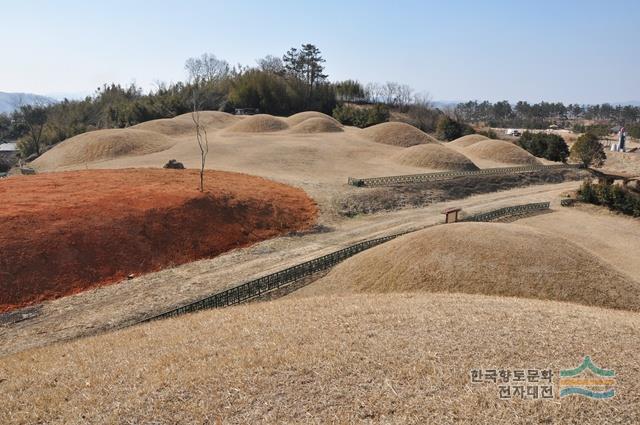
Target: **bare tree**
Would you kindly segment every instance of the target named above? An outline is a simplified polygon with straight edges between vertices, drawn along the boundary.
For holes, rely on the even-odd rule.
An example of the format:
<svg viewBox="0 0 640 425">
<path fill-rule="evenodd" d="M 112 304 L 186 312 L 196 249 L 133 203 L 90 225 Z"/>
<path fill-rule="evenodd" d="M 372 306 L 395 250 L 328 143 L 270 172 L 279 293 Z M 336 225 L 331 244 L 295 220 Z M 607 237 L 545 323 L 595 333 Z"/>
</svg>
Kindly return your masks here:
<svg viewBox="0 0 640 425">
<path fill-rule="evenodd" d="M 227 61 L 219 59 L 213 54 L 205 53 L 197 58 L 189 58 L 185 63 L 185 68 L 189 75 L 189 79 L 207 83 L 207 82 L 218 81 L 227 76 L 230 72 L 230 67 Z"/>
<path fill-rule="evenodd" d="M 284 64 L 281 58 L 272 55 L 268 55 L 263 58 L 261 58 L 256 61 L 260 70 L 265 72 L 269 72 L 280 75 L 284 74 L 285 70 Z"/>
<path fill-rule="evenodd" d="M 200 118 L 200 111 L 197 105 L 197 102 L 194 98 L 194 109 L 192 113 L 192 118 L 196 128 L 196 137 L 199 148 L 201 153 L 200 176 L 200 191 L 204 193 L 204 171 L 206 163 L 206 159 L 209 151 L 209 147 L 207 131 L 205 126 L 201 125 Z"/>
<path fill-rule="evenodd" d="M 397 92 L 396 97 L 396 102 L 397 106 L 404 110 L 410 105 L 413 99 L 413 89 L 409 85 L 403 84 L 399 84 L 396 89 Z"/>
<path fill-rule="evenodd" d="M 372 82 L 367 84 L 365 90 L 366 96 L 368 101 L 372 103 L 377 103 L 380 101 L 382 94 L 382 86 L 378 83 Z"/>
<path fill-rule="evenodd" d="M 383 102 L 387 105 L 393 106 L 397 104 L 397 100 L 399 84 L 395 82 L 386 82 L 382 88 L 382 92 Z"/>
<path fill-rule="evenodd" d="M 209 144 L 207 131 L 205 126 L 201 124 L 200 113 L 201 109 L 200 92 L 200 87 L 204 81 L 210 81 L 211 75 L 202 72 L 202 63 L 192 58 L 187 60 L 185 67 L 189 74 L 189 78 L 192 91 L 192 119 L 194 123 L 196 132 L 196 138 L 201 155 L 200 172 L 200 185 L 199 190 L 204 193 L 204 173 L 207 157 L 209 150 Z"/>
<path fill-rule="evenodd" d="M 431 99 L 429 94 L 425 92 L 416 94 L 413 97 L 413 103 L 407 106 L 408 112 L 407 112 L 411 122 L 411 124 L 426 132 L 431 132 L 435 131 L 437 122 L 440 116 L 440 112 L 434 109 L 433 110 Z"/>
</svg>

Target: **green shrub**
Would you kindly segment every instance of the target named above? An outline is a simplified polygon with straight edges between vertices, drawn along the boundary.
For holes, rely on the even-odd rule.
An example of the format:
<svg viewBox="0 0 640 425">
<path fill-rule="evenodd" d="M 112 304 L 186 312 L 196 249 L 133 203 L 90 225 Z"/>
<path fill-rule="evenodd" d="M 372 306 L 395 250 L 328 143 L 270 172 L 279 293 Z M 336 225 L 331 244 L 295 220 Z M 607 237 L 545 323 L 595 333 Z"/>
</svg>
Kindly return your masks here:
<svg viewBox="0 0 640 425">
<path fill-rule="evenodd" d="M 586 166 L 599 166 L 603 165 L 606 158 L 603 146 L 599 141 L 598 137 L 590 133 L 585 133 L 578 138 L 571 148 L 570 153 L 570 157 Z"/>
<path fill-rule="evenodd" d="M 377 104 L 371 107 L 361 108 L 343 104 L 336 107 L 333 111 L 333 117 L 345 125 L 355 126 L 361 128 L 365 128 L 370 126 L 388 121 L 390 115 L 387 107 L 383 105 Z"/>
<path fill-rule="evenodd" d="M 578 191 L 578 200 L 585 202 L 605 206 L 612 210 L 636 217 L 640 217 L 640 197 L 632 193 L 620 186 L 616 185 L 602 183 L 594 184 L 586 180 Z"/>
<path fill-rule="evenodd" d="M 468 134 L 474 134 L 475 130 L 470 126 L 466 124 L 457 121 L 453 119 L 446 115 L 443 115 L 438 121 L 436 128 L 436 137 L 442 140 L 451 141 Z"/>
<path fill-rule="evenodd" d="M 562 137 L 556 134 L 536 133 L 525 131 L 518 141 L 518 145 L 520 146 L 535 156 L 547 159 L 552 161 L 565 162 L 569 155 L 569 149 L 566 143 Z"/>
</svg>

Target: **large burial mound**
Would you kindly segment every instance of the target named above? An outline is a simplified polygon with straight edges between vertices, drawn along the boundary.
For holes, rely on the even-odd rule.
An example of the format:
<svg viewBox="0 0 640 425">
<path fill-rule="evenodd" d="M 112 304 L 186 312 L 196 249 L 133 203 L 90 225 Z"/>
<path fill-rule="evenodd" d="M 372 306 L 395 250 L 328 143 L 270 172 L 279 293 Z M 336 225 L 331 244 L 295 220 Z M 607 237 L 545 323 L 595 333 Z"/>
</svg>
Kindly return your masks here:
<svg viewBox="0 0 640 425">
<path fill-rule="evenodd" d="M 199 118 L 200 124 L 212 129 L 220 129 L 228 126 L 242 119 L 237 116 L 225 112 L 217 111 L 199 111 Z M 192 126 L 194 125 L 193 118 L 193 113 L 189 112 L 175 117 L 174 120 L 187 123 Z"/>
<path fill-rule="evenodd" d="M 638 286 L 593 255 L 564 239 L 534 230 L 528 227 L 512 224 L 478 223 L 459 223 L 432 227 L 394 240 L 360 254 L 339 265 L 325 277 L 301 291 L 309 293 L 390 292 L 451 292 L 533 298 L 571 302 L 595 306 L 640 310 L 640 292 Z"/>
<path fill-rule="evenodd" d="M 263 114 L 258 114 L 241 119 L 226 129 L 226 131 L 233 133 L 253 133 L 272 132 L 286 130 L 289 126 L 285 120 L 271 115 Z"/>
<path fill-rule="evenodd" d="M 135 129 L 108 129 L 88 132 L 75 136 L 60 143 L 35 160 L 33 164 L 37 169 L 50 170 L 68 166 L 76 166 L 95 161 L 104 161 L 126 156 L 144 155 L 166 150 L 173 146 L 174 142 L 166 136 L 157 132 Z"/>
<path fill-rule="evenodd" d="M 366 128 L 363 132 L 364 136 L 371 141 L 395 146 L 408 147 L 420 144 L 434 143 L 438 143 L 437 140 L 413 126 L 402 122 L 387 122 Z"/>
<path fill-rule="evenodd" d="M 306 120 L 313 118 L 323 118 L 330 121 L 334 122 L 338 126 L 342 126 L 337 120 L 330 116 L 326 114 L 320 112 L 314 111 L 306 111 L 304 112 L 297 113 L 286 118 L 288 125 L 295 126 L 301 123 Z"/>
<path fill-rule="evenodd" d="M 452 145 L 450 146 L 465 148 L 478 142 L 485 140 L 489 140 L 489 138 L 485 136 L 477 134 L 472 134 L 470 135 L 463 136 L 452 141 L 447 144 Z"/>
<path fill-rule="evenodd" d="M 342 132 L 343 130 L 341 125 L 334 120 L 322 117 L 316 117 L 307 119 L 294 126 L 290 131 L 291 133 L 302 134 L 326 133 L 331 132 Z"/>
<path fill-rule="evenodd" d="M 199 111 L 196 115 L 190 112 L 172 118 L 152 120 L 130 127 L 136 129 L 152 131 L 170 136 L 176 136 L 193 135 L 195 132 L 195 126 L 194 117 L 197 117 L 200 125 L 211 130 L 215 130 L 227 127 L 238 121 L 240 118 L 225 112 L 213 111 Z"/>
<path fill-rule="evenodd" d="M 416 145 L 405 149 L 395 155 L 394 160 L 400 164 L 436 170 L 445 170 L 468 171 L 477 170 L 478 168 L 473 162 L 462 154 L 439 144 L 425 144 L 421 145 Z"/>
<path fill-rule="evenodd" d="M 181 136 L 195 133 L 195 126 L 193 121 L 181 119 L 168 118 L 166 119 L 158 119 L 144 122 L 131 127 L 131 129 L 143 130 L 155 132 L 170 136 Z"/>
<path fill-rule="evenodd" d="M 464 149 L 464 153 L 473 159 L 475 158 L 497 162 L 512 165 L 536 165 L 540 164 L 537 158 L 522 148 L 512 143 L 505 141 L 493 139 L 489 139 L 474 143 Z"/>
<path fill-rule="evenodd" d="M 100 423 L 215 423 L 220 423 L 275 424 L 286 423 L 483 424 L 502 425 L 527 424 L 640 424 L 640 371 L 637 351 L 640 344 L 640 314 L 545 301 L 456 294 L 363 294 L 345 297 L 314 297 L 247 304 L 232 308 L 210 310 L 36 349 L 3 357 L 0 366 L 2 380 L 0 423 L 79 424 L 84 417 Z M 509 369 L 536 368 L 553 369 L 554 400 L 523 400 L 516 393 L 511 400 L 500 400 L 500 383 L 472 384 L 471 369 Z M 558 398 L 558 370 L 578 367 L 587 353 L 598 366 L 618 372 L 615 397 L 605 401 L 573 397 Z M 532 384 L 511 381 L 503 385 L 546 385 L 544 379 Z"/>
<path fill-rule="evenodd" d="M 281 234 L 305 228 L 314 221 L 317 212 L 315 203 L 301 190 L 261 178 L 233 173 L 206 171 L 205 194 L 198 192 L 199 175 L 196 171 L 158 170 L 118 170 L 63 172 L 3 179 L 0 183 L 0 196 L 4 202 L 0 213 L 0 247 L 0 311 L 77 292 L 102 283 L 117 281 L 131 274 L 140 274 L 203 258 L 212 257 L 231 249 L 244 246 Z"/>
</svg>

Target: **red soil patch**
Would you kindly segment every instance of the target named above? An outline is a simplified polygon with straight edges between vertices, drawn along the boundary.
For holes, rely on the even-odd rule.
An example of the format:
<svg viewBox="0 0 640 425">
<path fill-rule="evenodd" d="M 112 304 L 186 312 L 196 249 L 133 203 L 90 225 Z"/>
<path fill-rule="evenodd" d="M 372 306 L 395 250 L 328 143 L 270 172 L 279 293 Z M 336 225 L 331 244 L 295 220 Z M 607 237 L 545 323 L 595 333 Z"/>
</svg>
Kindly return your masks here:
<svg viewBox="0 0 640 425">
<path fill-rule="evenodd" d="M 135 170 L 131 169 L 56 173 L 11 178 L 0 180 L 0 197 L 3 201 L 0 216 L 0 313 L 30 304 L 79 292 L 95 286 L 120 280 L 131 274 L 146 273 L 199 259 L 212 257 L 234 248 L 241 247 L 279 235 L 309 227 L 315 220 L 318 211 L 315 203 L 301 190 L 261 178 L 235 173 L 207 171 L 204 195 L 198 191 L 198 172 L 183 170 Z"/>
</svg>

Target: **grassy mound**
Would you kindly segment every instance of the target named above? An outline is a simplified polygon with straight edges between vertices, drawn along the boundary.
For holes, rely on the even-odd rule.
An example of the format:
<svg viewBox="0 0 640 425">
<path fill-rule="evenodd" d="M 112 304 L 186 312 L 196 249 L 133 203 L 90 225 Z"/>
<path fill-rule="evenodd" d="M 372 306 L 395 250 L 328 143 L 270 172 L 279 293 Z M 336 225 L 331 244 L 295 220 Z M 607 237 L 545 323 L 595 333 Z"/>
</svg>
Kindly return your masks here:
<svg viewBox="0 0 640 425">
<path fill-rule="evenodd" d="M 208 128 L 217 129 L 226 127 L 240 120 L 242 118 L 225 112 L 215 111 L 200 111 L 199 113 L 200 123 Z M 179 115 L 174 118 L 177 121 L 185 122 L 193 126 L 193 122 L 192 113 L 184 113 L 186 114 Z"/>
<path fill-rule="evenodd" d="M 391 292 L 451 292 L 533 298 L 571 302 L 594 306 L 640 311 L 640 292 L 635 284 L 583 249 L 563 239 L 515 224 L 475 223 L 459 223 L 433 227 L 400 238 L 362 253 L 340 264 L 326 276 L 303 290 L 308 293 Z"/>
<path fill-rule="evenodd" d="M 474 163 L 462 154 L 439 144 L 424 144 L 413 146 L 403 150 L 394 157 L 395 161 L 401 164 L 406 165 L 437 170 L 457 170 L 462 171 L 475 170 L 479 169 Z"/>
<path fill-rule="evenodd" d="M 512 143 L 505 141 L 492 139 L 488 139 L 474 143 L 464 149 L 465 154 L 472 158 L 476 158 L 498 162 L 511 165 L 536 165 L 540 163 L 536 157 L 520 147 Z"/>
<path fill-rule="evenodd" d="M 314 221 L 317 210 L 315 204 L 302 190 L 248 175 L 207 170 L 204 195 L 198 191 L 199 172 L 188 170 L 128 169 L 51 173 L 0 180 L 0 192 L 6 202 L 0 212 L 0 244 L 2 251 L 0 258 L 0 311 L 78 292 L 99 284 L 121 280 L 131 274 L 141 274 L 200 259 L 213 257 L 223 252 L 288 232 L 305 228 Z"/>
<path fill-rule="evenodd" d="M 366 128 L 363 133 L 366 138 L 374 142 L 404 147 L 408 147 L 420 144 L 434 143 L 438 143 L 437 140 L 413 126 L 402 122 L 387 122 Z"/>
<path fill-rule="evenodd" d="M 180 136 L 195 133 L 195 127 L 194 122 L 183 119 L 168 118 L 166 119 L 158 119 L 149 121 L 130 127 L 132 129 L 150 131 L 163 134 L 169 136 Z"/>
<path fill-rule="evenodd" d="M 322 118 L 334 122 L 338 126 L 342 126 L 337 120 L 330 116 L 326 114 L 320 112 L 314 111 L 304 111 L 306 112 L 301 112 L 290 116 L 286 118 L 287 123 L 291 126 L 295 126 L 301 123 L 306 120 L 314 118 Z"/>
<path fill-rule="evenodd" d="M 423 424 L 432 423 L 493 424 L 554 423 L 604 424 L 613 422 L 637 423 L 640 418 L 640 369 L 637 364 L 637 348 L 640 344 L 640 318 L 638 314 L 550 302 L 455 294 L 363 294 L 345 297 L 288 299 L 209 311 L 53 345 L 3 357 L 0 366 L 3 395 L 0 423 L 86 423 L 85 417 L 99 423 L 353 423 Z M 471 384 L 470 369 L 510 369 L 544 368 L 553 370 L 555 400 L 500 400 L 498 384 Z M 557 398 L 558 370 L 578 367 L 586 353 L 591 354 L 597 366 L 617 371 L 616 396 L 603 402 L 576 397 Z"/>
<path fill-rule="evenodd" d="M 285 120 L 266 114 L 258 114 L 241 119 L 226 129 L 226 131 L 233 133 L 253 133 L 272 132 L 286 130 L 289 126 Z"/>
<path fill-rule="evenodd" d="M 68 166 L 80 165 L 91 162 L 108 160 L 126 156 L 143 155 L 163 151 L 173 146 L 174 142 L 165 135 L 155 132 L 137 129 L 107 129 L 88 132 L 75 136 L 60 143 L 35 160 L 33 164 L 36 168 L 45 170 Z"/>
<path fill-rule="evenodd" d="M 465 148 L 476 143 L 484 140 L 488 140 L 489 138 L 485 136 L 477 134 L 473 134 L 469 135 L 463 136 L 448 143 L 448 144 L 452 146 Z"/>
<path fill-rule="evenodd" d="M 291 128 L 291 133 L 304 134 L 324 133 L 331 132 L 342 132 L 343 130 L 341 125 L 334 120 L 322 117 L 317 117 L 315 118 L 309 118 L 303 121 Z"/>
</svg>

